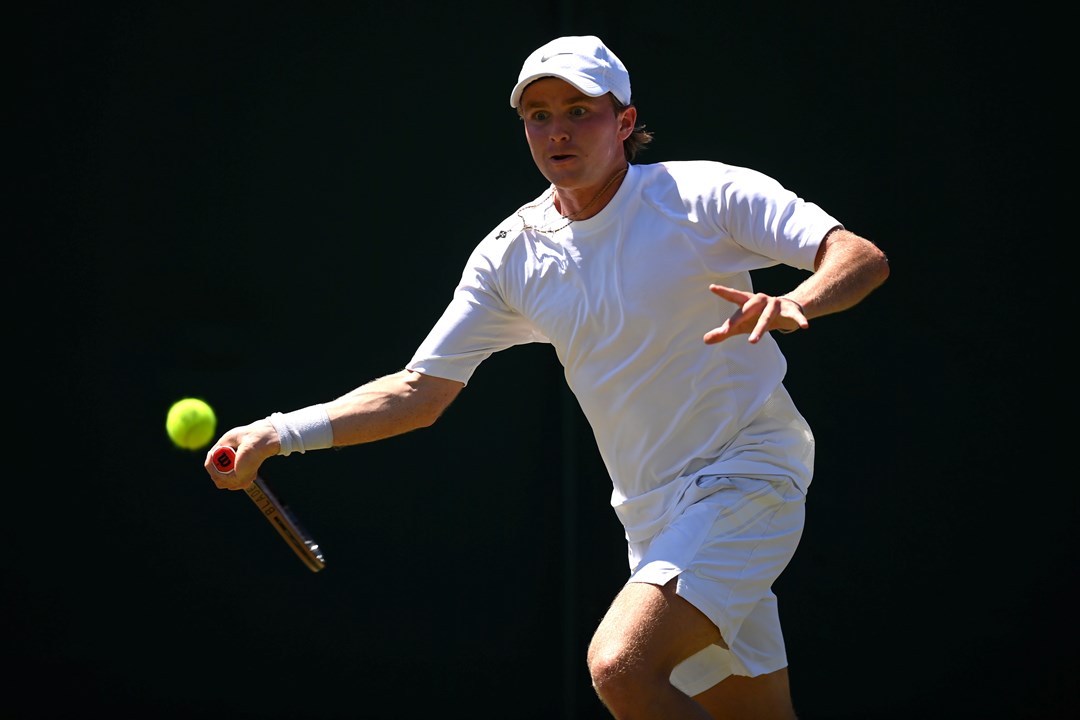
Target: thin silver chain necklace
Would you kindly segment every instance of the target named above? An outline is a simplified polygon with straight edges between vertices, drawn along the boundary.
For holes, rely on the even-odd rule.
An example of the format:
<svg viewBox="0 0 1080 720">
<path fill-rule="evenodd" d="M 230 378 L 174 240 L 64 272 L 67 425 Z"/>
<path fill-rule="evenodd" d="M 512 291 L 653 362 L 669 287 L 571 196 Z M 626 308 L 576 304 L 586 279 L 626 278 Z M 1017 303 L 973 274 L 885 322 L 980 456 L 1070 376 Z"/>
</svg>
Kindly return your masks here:
<svg viewBox="0 0 1080 720">
<path fill-rule="evenodd" d="M 621 177 L 628 171 L 628 166 L 616 172 L 600 191 L 583 207 L 578 211 L 567 216 L 565 223 L 556 227 L 544 228 L 529 224 L 524 214 L 527 210 L 534 209 L 549 203 L 554 207 L 554 196 L 556 189 L 553 184 L 548 192 L 536 202 L 518 209 L 517 214 L 523 225 L 522 230 L 534 230 L 541 233 L 550 235 L 569 227 L 578 217 L 583 214 Z"/>
</svg>

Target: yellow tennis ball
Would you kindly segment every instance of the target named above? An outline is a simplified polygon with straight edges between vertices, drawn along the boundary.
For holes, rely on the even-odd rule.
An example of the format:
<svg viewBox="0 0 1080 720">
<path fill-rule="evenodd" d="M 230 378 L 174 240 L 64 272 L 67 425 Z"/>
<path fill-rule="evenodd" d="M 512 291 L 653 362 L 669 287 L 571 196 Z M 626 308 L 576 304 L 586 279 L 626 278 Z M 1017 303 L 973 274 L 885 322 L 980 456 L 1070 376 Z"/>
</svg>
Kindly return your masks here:
<svg viewBox="0 0 1080 720">
<path fill-rule="evenodd" d="M 213 410 L 204 400 L 189 397 L 176 401 L 169 409 L 166 420 L 166 428 L 168 435 L 175 445 L 183 449 L 197 450 L 206 446 L 214 439 L 217 419 Z"/>
</svg>

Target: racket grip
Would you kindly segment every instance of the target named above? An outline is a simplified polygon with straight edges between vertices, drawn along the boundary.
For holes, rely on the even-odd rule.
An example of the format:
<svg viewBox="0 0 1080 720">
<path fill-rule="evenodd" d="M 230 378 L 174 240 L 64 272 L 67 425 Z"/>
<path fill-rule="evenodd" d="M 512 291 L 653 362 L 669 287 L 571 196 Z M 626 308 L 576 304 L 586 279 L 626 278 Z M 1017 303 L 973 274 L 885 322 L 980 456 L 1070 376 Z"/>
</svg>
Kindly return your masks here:
<svg viewBox="0 0 1080 720">
<path fill-rule="evenodd" d="M 212 451 L 212 461 L 218 471 L 224 474 L 235 472 L 235 449 L 227 446 L 216 446 Z"/>
</svg>

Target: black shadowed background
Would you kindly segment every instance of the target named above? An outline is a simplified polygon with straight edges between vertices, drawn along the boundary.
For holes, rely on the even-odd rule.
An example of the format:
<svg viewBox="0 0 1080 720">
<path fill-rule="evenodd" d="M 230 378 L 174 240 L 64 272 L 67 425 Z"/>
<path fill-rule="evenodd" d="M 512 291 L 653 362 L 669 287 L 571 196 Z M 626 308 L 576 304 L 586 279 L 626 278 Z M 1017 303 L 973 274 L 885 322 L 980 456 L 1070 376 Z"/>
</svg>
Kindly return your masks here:
<svg viewBox="0 0 1080 720">
<path fill-rule="evenodd" d="M 931 718 L 1069 718 L 1076 712 L 1076 472 L 1067 466 L 1068 437 L 1048 410 L 1069 395 L 1054 384 L 1060 319 L 1043 328 L 1039 260 L 1065 264 L 1042 194 L 1055 144 L 1043 117 L 1043 35 L 1058 22 L 1031 9 L 1002 14 L 944 3 L 565 3 L 39 3 L 16 12 L 14 201 L 8 266 L 17 463 L 5 509 L 3 648 L 6 684 L 0 715 L 13 720 L 91 715 L 110 718 L 491 718 L 589 720 L 607 717 L 592 693 L 584 660 L 589 634 L 627 574 L 623 536 L 608 503 L 610 483 L 549 346 L 525 346 L 491 357 L 436 426 L 383 442 L 268 461 L 262 471 L 322 546 L 328 568 L 309 573 L 242 494 L 215 491 L 198 453 L 174 449 L 163 431 L 167 407 L 182 396 L 204 397 L 218 412 L 219 430 L 335 397 L 374 377 L 400 369 L 443 309 L 470 250 L 495 224 L 544 188 L 507 99 L 525 55 L 557 34 L 599 34 L 629 66 L 640 119 L 657 137 L 639 161 L 710 158 L 765 171 L 888 252 L 893 278 L 859 307 L 780 340 L 790 362 L 788 387 L 817 432 L 818 462 L 802 547 L 778 584 L 796 706 L 803 720 Z M 780 293 L 801 277 L 779 269 L 759 274 L 759 288 Z"/>
</svg>

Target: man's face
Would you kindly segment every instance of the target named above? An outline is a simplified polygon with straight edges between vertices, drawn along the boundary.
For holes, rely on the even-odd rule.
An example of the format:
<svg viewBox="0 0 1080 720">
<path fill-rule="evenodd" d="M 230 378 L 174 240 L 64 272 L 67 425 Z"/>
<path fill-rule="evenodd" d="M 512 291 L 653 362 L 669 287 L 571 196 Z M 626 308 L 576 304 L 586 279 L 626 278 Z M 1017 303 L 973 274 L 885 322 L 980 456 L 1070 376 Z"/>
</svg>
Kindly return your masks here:
<svg viewBox="0 0 1080 720">
<path fill-rule="evenodd" d="M 542 78 L 527 86 L 521 97 L 520 108 L 532 157 L 542 174 L 558 188 L 582 190 L 601 186 L 626 164 L 622 142 L 632 132 L 636 118 L 636 108 L 628 107 L 616 116 L 610 95 L 590 98 L 565 81 L 555 78 Z"/>
</svg>

